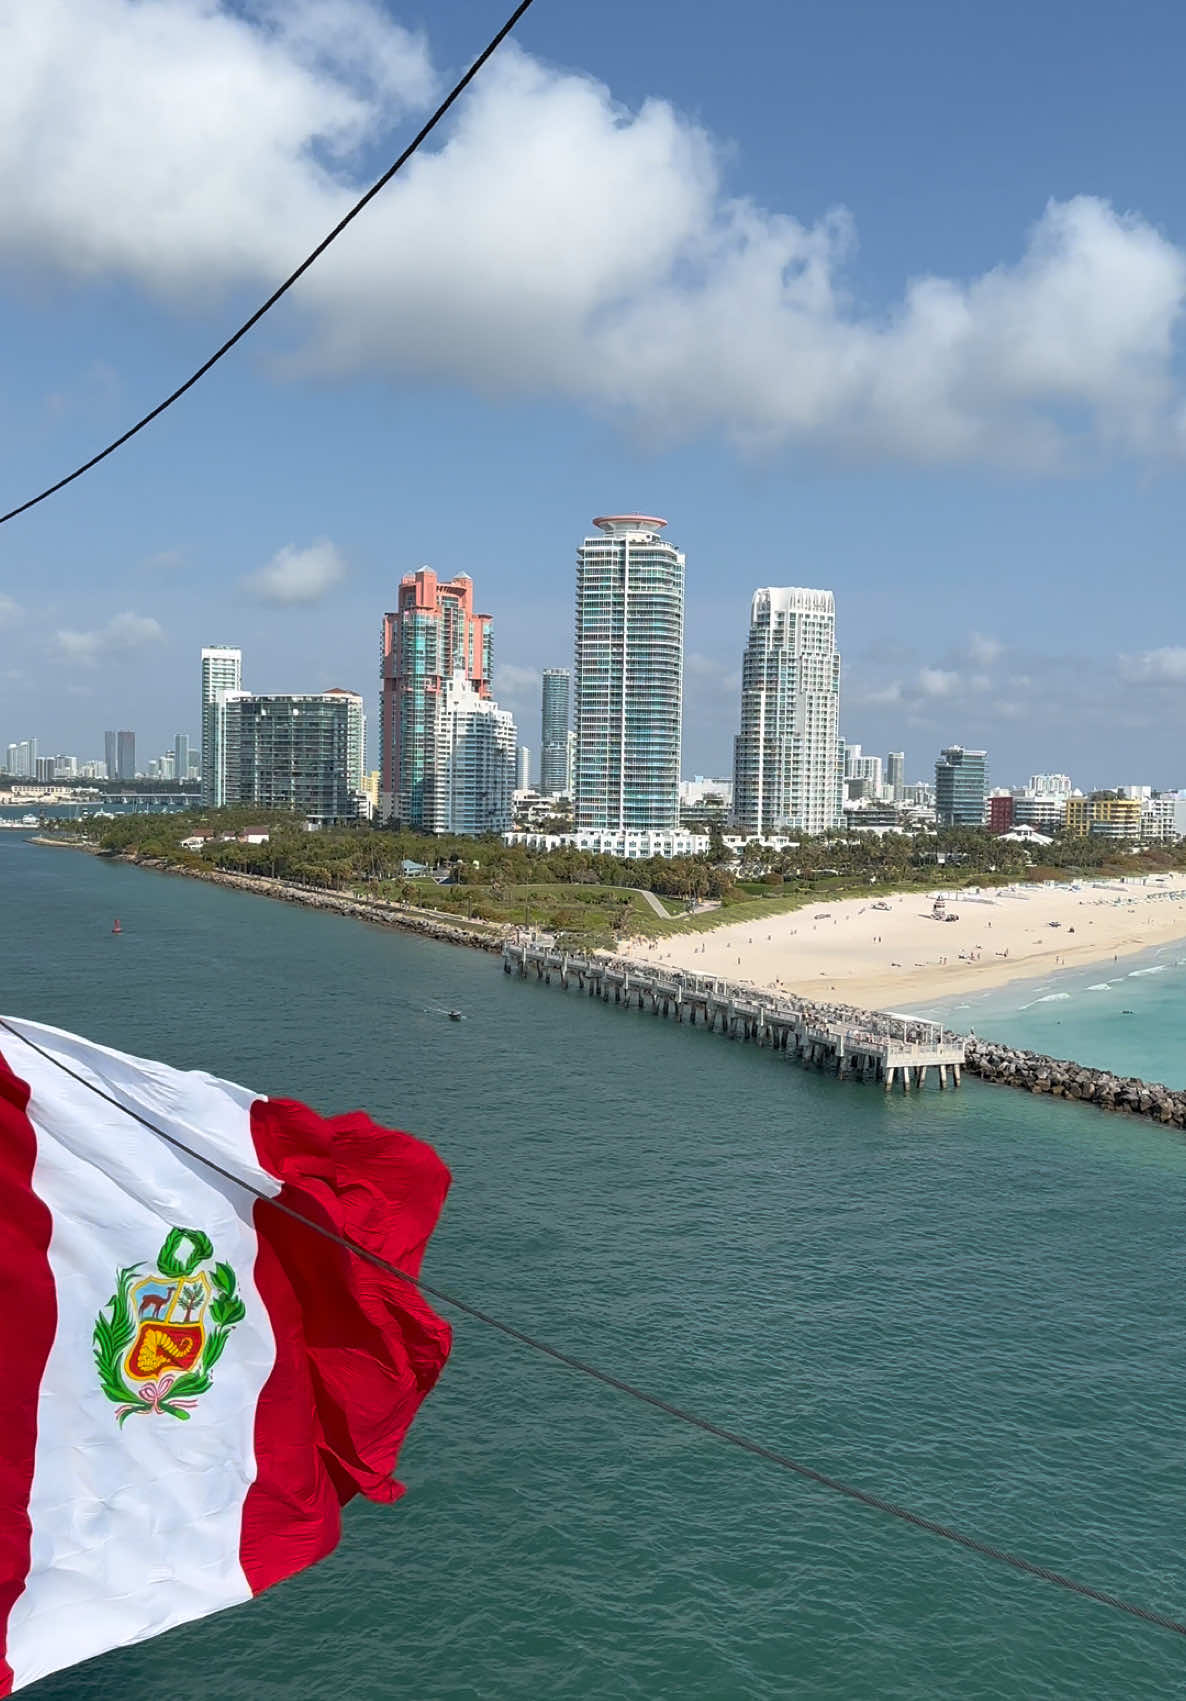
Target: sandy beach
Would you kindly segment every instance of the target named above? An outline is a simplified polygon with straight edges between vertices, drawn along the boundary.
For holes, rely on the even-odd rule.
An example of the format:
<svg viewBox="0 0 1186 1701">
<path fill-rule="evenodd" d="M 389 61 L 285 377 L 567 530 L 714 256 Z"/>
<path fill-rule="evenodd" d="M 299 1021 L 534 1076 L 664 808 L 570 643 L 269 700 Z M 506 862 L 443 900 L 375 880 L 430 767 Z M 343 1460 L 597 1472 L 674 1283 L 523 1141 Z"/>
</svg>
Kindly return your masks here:
<svg viewBox="0 0 1186 1701">
<path fill-rule="evenodd" d="M 980 991 L 1011 981 L 1099 963 L 1102 969 L 1122 957 L 1186 937 L 1186 874 L 1169 874 L 1141 879 L 972 889 L 953 892 L 938 886 L 928 893 L 816 903 L 796 911 L 656 941 L 633 941 L 627 950 L 634 958 L 808 995 L 831 996 L 864 1008 L 891 1010 Z M 947 921 L 936 914 L 936 899 L 943 903 Z"/>
</svg>

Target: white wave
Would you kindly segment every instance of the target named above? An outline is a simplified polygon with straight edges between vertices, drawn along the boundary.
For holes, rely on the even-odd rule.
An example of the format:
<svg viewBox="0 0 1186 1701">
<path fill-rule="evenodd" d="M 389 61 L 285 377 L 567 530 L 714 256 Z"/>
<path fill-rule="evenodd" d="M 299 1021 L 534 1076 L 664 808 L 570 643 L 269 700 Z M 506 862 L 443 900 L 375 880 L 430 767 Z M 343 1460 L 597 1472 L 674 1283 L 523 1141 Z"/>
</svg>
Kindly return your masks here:
<svg viewBox="0 0 1186 1701">
<path fill-rule="evenodd" d="M 1102 983 L 1096 983 L 1088 986 L 1085 990 L 1109 990 L 1111 983 L 1106 982 Z"/>
<path fill-rule="evenodd" d="M 1033 1002 L 1037 1003 L 1067 1000 L 1072 996 L 1066 993 L 1051 993 Z"/>
<path fill-rule="evenodd" d="M 1163 964 L 1151 967 L 1130 971 L 1129 978 L 1156 974 L 1164 971 L 1169 965 Z"/>
</svg>

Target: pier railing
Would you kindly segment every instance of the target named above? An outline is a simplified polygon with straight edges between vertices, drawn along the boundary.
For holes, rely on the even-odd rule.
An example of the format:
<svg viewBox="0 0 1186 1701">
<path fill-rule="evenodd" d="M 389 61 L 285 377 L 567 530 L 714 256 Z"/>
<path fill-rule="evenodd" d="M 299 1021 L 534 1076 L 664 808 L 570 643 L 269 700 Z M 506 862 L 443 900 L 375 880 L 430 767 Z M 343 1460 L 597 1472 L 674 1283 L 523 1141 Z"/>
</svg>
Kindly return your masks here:
<svg viewBox="0 0 1186 1701">
<path fill-rule="evenodd" d="M 847 1006 L 824 1004 L 721 979 L 618 958 L 594 957 L 565 952 L 546 944 L 506 942 L 502 951 L 504 971 L 580 992 L 623 1008 L 641 1010 L 786 1053 L 789 1059 L 848 1078 L 881 1081 L 888 1092 L 897 1084 L 905 1092 L 925 1084 L 933 1068 L 940 1087 L 959 1086 L 967 1041 L 937 1023 L 889 1013 L 859 1011 Z"/>
</svg>

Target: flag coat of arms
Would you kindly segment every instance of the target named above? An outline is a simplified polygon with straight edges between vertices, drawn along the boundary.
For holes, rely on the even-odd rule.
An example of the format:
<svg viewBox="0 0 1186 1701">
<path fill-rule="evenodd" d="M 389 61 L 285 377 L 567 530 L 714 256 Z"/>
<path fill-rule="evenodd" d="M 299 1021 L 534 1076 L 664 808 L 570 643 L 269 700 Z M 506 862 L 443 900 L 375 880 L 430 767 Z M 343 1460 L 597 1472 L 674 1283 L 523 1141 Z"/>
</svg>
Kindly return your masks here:
<svg viewBox="0 0 1186 1701">
<path fill-rule="evenodd" d="M 296 1101 L 268 1099 L 227 1082 L 114 1052 L 55 1029 L 6 1017 L 0 1036 L 0 1697 L 70 1664 L 245 1600 L 326 1555 L 338 1542 L 341 1506 L 358 1493 L 386 1502 L 403 1492 L 392 1476 L 402 1439 L 449 1353 L 449 1329 L 412 1286 L 322 1234 L 344 1237 L 414 1276 L 447 1192 L 449 1173 L 429 1146 L 356 1113 L 325 1119 Z"/>
</svg>

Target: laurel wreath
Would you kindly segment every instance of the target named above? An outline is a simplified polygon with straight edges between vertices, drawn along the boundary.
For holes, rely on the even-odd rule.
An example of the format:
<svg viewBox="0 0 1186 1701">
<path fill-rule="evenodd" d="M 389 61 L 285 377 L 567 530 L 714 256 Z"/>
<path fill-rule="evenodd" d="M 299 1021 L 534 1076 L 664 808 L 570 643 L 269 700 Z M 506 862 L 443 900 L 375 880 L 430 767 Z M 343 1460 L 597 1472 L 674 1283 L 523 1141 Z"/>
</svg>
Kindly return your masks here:
<svg viewBox="0 0 1186 1701">
<path fill-rule="evenodd" d="M 214 1327 L 207 1332 L 201 1356 L 189 1370 L 176 1377 L 156 1407 L 144 1402 L 123 1376 L 123 1360 L 136 1335 L 137 1325 L 130 1302 L 130 1290 L 142 1265 L 138 1263 L 117 1271 L 117 1290 L 108 1302 L 109 1316 L 101 1310 L 94 1327 L 93 1348 L 99 1383 L 108 1400 L 125 1408 L 116 1415 L 121 1430 L 127 1417 L 159 1410 L 186 1422 L 191 1413 L 177 1402 L 191 1400 L 207 1392 L 213 1383 L 213 1372 L 233 1328 L 246 1317 L 246 1309 L 238 1295 L 236 1275 L 229 1265 L 220 1261 L 209 1273 L 215 1296 L 207 1309 Z M 173 1228 L 162 1250 L 156 1267 L 170 1279 L 191 1275 L 203 1259 L 212 1256 L 212 1242 L 200 1231 Z M 186 1256 L 179 1256 L 187 1239 L 191 1248 Z"/>
</svg>

